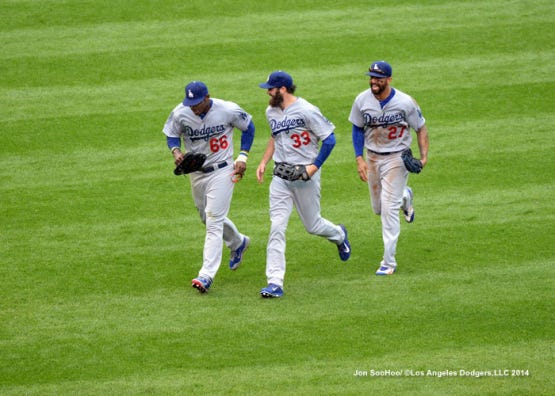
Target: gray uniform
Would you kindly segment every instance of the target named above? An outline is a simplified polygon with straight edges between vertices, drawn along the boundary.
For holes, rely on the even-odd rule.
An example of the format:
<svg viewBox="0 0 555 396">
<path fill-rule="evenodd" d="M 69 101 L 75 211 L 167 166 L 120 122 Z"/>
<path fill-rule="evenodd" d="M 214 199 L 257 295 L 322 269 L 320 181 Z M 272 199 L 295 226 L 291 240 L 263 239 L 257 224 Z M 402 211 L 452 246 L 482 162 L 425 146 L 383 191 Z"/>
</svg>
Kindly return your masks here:
<svg viewBox="0 0 555 396">
<path fill-rule="evenodd" d="M 371 89 L 367 89 L 357 96 L 352 106 L 349 121 L 356 126 L 364 129 L 364 145 L 366 149 L 366 159 L 369 166 L 368 184 L 374 213 L 381 215 L 382 227 L 382 234 L 384 245 L 384 256 L 381 264 L 393 268 L 397 265 L 395 257 L 397 244 L 400 233 L 400 223 L 398 214 L 404 198 L 407 201 L 407 189 L 408 173 L 401 158 L 401 151 L 411 146 L 412 138 L 411 129 L 418 130 L 425 125 L 425 120 L 417 104 L 412 97 L 398 90 L 394 90 L 394 94 L 388 101 L 380 103 L 373 94 Z"/>
<path fill-rule="evenodd" d="M 305 228 L 309 233 L 323 237 L 338 246 L 345 239 L 345 235 L 341 227 L 321 217 L 320 210 L 320 169 L 308 181 L 288 181 L 274 175 L 270 187 L 270 212 L 271 226 L 267 248 L 267 256 L 266 275 L 269 283 L 283 287 L 286 265 L 285 255 L 286 245 L 286 228 L 294 206 Z M 282 162 L 307 165 L 312 164 L 318 155 L 319 143 L 333 133 L 335 126 L 323 116 L 319 109 L 302 98 L 298 99 L 284 110 L 280 108 L 268 106 L 266 114 L 275 144 L 273 159 L 275 163 Z"/>
<path fill-rule="evenodd" d="M 186 152 L 200 152 L 208 155 L 203 168 L 209 172 L 194 172 L 189 175 L 194 202 L 202 221 L 206 226 L 206 233 L 203 256 L 203 265 L 199 272 L 199 276 L 213 279 L 217 272 L 221 263 L 222 253 L 222 239 L 231 250 L 237 250 L 245 238 L 227 216 L 229 210 L 235 183 L 232 182 L 233 164 L 233 129 L 246 130 L 252 117 L 235 103 L 212 98 L 212 106 L 203 119 L 194 114 L 190 107 L 180 104 L 176 106 L 166 121 L 163 131 L 166 136 L 182 138 Z"/>
</svg>

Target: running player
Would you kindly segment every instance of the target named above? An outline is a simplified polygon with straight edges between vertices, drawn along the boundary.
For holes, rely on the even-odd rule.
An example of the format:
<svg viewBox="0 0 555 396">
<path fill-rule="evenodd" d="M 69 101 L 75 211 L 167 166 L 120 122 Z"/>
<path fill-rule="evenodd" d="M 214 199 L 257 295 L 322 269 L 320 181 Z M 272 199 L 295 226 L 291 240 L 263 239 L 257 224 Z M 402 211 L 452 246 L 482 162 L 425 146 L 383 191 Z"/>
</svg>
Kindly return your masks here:
<svg viewBox="0 0 555 396">
<path fill-rule="evenodd" d="M 384 251 L 383 259 L 376 273 L 378 275 L 392 275 L 397 269 L 396 248 L 400 232 L 399 210 L 403 210 L 407 222 L 414 222 L 413 192 L 407 185 L 408 173 L 401 158 L 401 152 L 412 145 L 411 127 L 416 132 L 422 165 L 426 166 L 428 151 L 428 133 L 423 116 L 418 105 L 412 97 L 390 86 L 392 78 L 392 68 L 386 61 L 378 61 L 371 64 L 368 74 L 370 88 L 359 94 L 353 103 L 349 119 L 352 124 L 352 136 L 358 171 L 360 179 L 368 184 L 374 213 L 381 216 Z M 363 156 L 366 147 L 366 161 Z"/>
<path fill-rule="evenodd" d="M 222 253 L 222 239 L 231 251 L 229 266 L 231 270 L 235 270 L 241 264 L 244 251 L 248 248 L 250 241 L 248 237 L 240 233 L 232 221 L 227 217 L 230 207 L 235 181 L 240 180 L 245 171 L 249 151 L 253 142 L 255 129 L 251 116 L 235 103 L 210 97 L 207 86 L 203 82 L 194 81 L 185 86 L 185 99 L 175 107 L 166 122 L 163 131 L 166 136 L 168 146 L 177 164 L 183 159 L 184 154 L 181 150 L 181 140 L 186 152 L 199 152 L 207 155 L 203 170 L 189 174 L 194 202 L 202 221 L 206 226 L 202 266 L 197 277 L 192 280 L 192 286 L 202 293 L 209 289 L 221 263 Z M 241 150 L 237 159 L 233 162 L 233 128 L 241 130 Z"/>
<path fill-rule="evenodd" d="M 256 172 L 258 181 L 262 182 L 267 163 L 273 158 L 275 163 L 283 162 L 293 164 L 305 165 L 310 179 L 306 181 L 299 180 L 289 181 L 274 175 L 270 184 L 270 211 L 271 227 L 267 244 L 266 273 L 268 285 L 259 292 L 264 298 L 279 297 L 283 296 L 283 287 L 286 265 L 285 255 L 287 226 L 294 205 L 307 232 L 323 237 L 337 245 L 340 258 L 344 261 L 349 259 L 351 252 L 346 230 L 343 225 L 336 225 L 320 216 L 320 169 L 330 154 L 335 144 L 334 125 L 322 115 L 319 109 L 302 98 L 294 96 L 296 87 L 291 76 L 283 71 L 277 71 L 270 74 L 267 81 L 258 86 L 265 89 L 270 97 L 269 105 L 266 110 L 266 115 L 271 131 L 271 136 Z"/>
</svg>

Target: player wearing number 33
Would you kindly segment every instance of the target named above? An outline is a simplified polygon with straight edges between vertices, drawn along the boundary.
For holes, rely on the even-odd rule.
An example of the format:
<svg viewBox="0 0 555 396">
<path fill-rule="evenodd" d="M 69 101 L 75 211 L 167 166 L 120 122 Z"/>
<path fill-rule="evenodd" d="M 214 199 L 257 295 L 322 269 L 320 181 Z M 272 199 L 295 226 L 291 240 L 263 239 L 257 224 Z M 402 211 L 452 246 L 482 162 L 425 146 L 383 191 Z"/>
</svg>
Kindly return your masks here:
<svg viewBox="0 0 555 396">
<path fill-rule="evenodd" d="M 192 286 L 202 293 L 209 289 L 221 263 L 222 255 L 222 239 L 231 251 L 229 266 L 234 271 L 241 263 L 244 251 L 248 248 L 250 241 L 248 237 L 240 233 L 232 221 L 227 217 L 235 184 L 244 175 L 249 151 L 253 142 L 255 129 L 251 116 L 238 105 L 232 102 L 210 97 L 207 86 L 203 82 L 194 81 L 185 86 L 185 97 L 182 103 L 176 106 L 168 118 L 163 129 L 170 150 L 177 166 L 183 160 L 184 154 L 181 150 L 181 140 L 186 152 L 204 153 L 206 157 L 201 169 L 188 174 L 195 206 L 206 229 L 203 254 L 203 263 L 197 277 L 192 280 Z M 233 132 L 235 128 L 242 131 L 241 138 L 240 153 L 234 162 L 233 157 Z"/>
<path fill-rule="evenodd" d="M 383 258 L 377 271 L 376 275 L 392 275 L 397 270 L 396 249 L 400 231 L 400 210 L 404 212 L 405 220 L 410 223 L 414 220 L 413 192 L 407 185 L 409 171 L 417 173 L 427 164 L 428 148 L 428 134 L 424 118 L 419 107 L 412 97 L 390 86 L 392 78 L 392 68 L 386 61 L 378 61 L 371 64 L 368 74 L 370 88 L 359 94 L 353 103 L 349 119 L 352 124 L 352 136 L 359 177 L 363 181 L 368 183 L 372 205 L 374 213 L 381 216 L 384 251 Z M 411 128 L 415 130 L 420 154 L 420 161 L 402 154 L 412 146 Z M 366 148 L 366 160 L 363 156 Z"/>
<path fill-rule="evenodd" d="M 277 71 L 270 74 L 266 82 L 258 85 L 266 90 L 271 99 L 265 113 L 272 132 L 265 151 L 256 172 L 258 181 L 262 182 L 267 163 L 273 158 L 275 165 L 269 193 L 271 226 L 267 245 L 266 268 L 267 286 L 260 291 L 263 298 L 282 297 L 286 264 L 285 256 L 286 244 L 286 228 L 294 206 L 306 230 L 311 234 L 323 237 L 337 246 L 340 258 L 344 261 L 348 260 L 351 253 L 346 230 L 343 225 L 336 225 L 323 218 L 320 213 L 320 169 L 330 154 L 335 144 L 334 125 L 322 115 L 319 109 L 304 99 L 294 95 L 296 87 L 291 76 L 283 71 Z"/>
</svg>

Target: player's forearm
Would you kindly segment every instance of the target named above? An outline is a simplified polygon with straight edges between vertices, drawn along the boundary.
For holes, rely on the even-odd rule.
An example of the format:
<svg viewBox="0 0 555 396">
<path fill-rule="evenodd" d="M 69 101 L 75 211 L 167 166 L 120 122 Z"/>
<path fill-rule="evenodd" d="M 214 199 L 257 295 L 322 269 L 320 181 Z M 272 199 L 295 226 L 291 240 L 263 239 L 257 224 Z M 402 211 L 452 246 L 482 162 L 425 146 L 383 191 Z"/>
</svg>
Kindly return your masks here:
<svg viewBox="0 0 555 396">
<path fill-rule="evenodd" d="M 355 157 L 363 156 L 364 146 L 364 129 L 353 124 L 352 127 L 352 136 L 353 146 L 355 154 Z"/>
<path fill-rule="evenodd" d="M 168 148 L 169 148 L 172 153 L 176 149 L 180 149 L 181 145 L 181 139 L 178 137 L 171 137 L 167 136 L 166 139 Z"/>
<path fill-rule="evenodd" d="M 241 143 L 240 147 L 242 151 L 244 151 L 249 152 L 254 141 L 255 129 L 254 123 L 251 121 L 248 126 L 247 130 L 242 131 L 241 139 Z"/>
<path fill-rule="evenodd" d="M 427 162 L 429 144 L 428 133 L 426 126 L 423 126 L 417 133 L 417 138 L 420 154 L 420 159 L 422 163 L 423 167 Z"/>
<path fill-rule="evenodd" d="M 323 140 L 317 157 L 313 163 L 318 169 L 322 166 L 326 159 L 328 158 L 336 143 L 335 134 L 332 132 L 327 138 Z"/>
<path fill-rule="evenodd" d="M 275 147 L 275 143 L 273 138 L 270 138 L 267 145 L 266 149 L 261 160 L 261 164 L 265 165 L 271 160 L 274 153 Z"/>
</svg>

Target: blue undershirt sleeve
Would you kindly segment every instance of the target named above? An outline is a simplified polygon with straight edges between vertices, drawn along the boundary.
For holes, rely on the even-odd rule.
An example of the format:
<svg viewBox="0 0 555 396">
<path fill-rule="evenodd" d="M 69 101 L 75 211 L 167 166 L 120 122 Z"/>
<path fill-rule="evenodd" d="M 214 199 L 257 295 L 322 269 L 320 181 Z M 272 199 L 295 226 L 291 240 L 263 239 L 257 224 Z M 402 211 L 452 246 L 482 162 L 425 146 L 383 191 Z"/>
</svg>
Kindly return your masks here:
<svg viewBox="0 0 555 396">
<path fill-rule="evenodd" d="M 332 132 L 327 138 L 323 140 L 318 155 L 313 164 L 319 168 L 322 166 L 325 161 L 329 156 L 336 143 L 335 134 Z"/>
<path fill-rule="evenodd" d="M 352 138 L 355 156 L 355 157 L 362 156 L 363 156 L 364 146 L 364 129 L 357 126 L 353 124 L 352 129 Z"/>
<path fill-rule="evenodd" d="M 181 147 L 181 139 L 178 137 L 166 137 L 168 147 L 170 150 L 175 147 Z"/>
<path fill-rule="evenodd" d="M 251 120 L 246 130 L 242 131 L 241 140 L 241 145 L 240 147 L 242 151 L 250 151 L 250 149 L 253 143 L 255 131 L 255 127 L 253 122 Z"/>
</svg>

